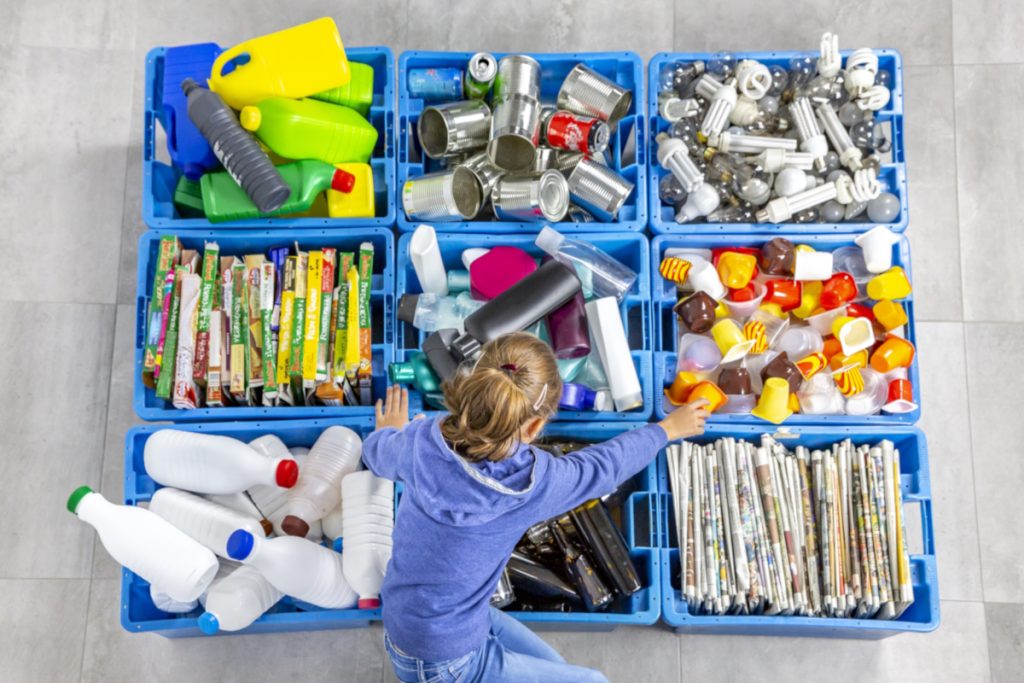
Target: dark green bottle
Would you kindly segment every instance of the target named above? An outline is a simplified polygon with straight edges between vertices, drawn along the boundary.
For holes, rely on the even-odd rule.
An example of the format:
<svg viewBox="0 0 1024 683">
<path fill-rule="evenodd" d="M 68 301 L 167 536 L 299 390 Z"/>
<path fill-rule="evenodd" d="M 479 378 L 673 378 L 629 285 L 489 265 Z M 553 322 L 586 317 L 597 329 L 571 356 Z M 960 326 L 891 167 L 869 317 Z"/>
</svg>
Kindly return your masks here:
<svg viewBox="0 0 1024 683">
<path fill-rule="evenodd" d="M 441 392 L 441 382 L 431 366 L 425 354 L 417 351 L 412 353 L 407 362 L 394 362 L 389 365 L 389 377 L 392 384 L 412 385 L 414 389 L 425 394 L 435 394 Z"/>
</svg>

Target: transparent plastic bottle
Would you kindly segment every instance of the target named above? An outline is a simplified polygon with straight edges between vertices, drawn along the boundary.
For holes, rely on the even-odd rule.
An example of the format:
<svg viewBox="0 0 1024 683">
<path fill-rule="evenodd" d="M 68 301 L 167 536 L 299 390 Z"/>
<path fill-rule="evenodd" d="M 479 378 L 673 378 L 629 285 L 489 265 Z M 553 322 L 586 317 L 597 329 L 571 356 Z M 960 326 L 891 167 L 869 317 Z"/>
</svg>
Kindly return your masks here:
<svg viewBox="0 0 1024 683">
<path fill-rule="evenodd" d="M 536 245 L 556 260 L 576 269 L 582 282 L 590 284 L 594 296 L 599 298 L 612 296 L 621 301 L 631 289 L 638 275 L 628 267 L 591 244 L 578 240 L 568 238 L 546 225 L 535 239 Z"/>
<path fill-rule="evenodd" d="M 303 465 L 297 484 L 289 493 L 285 508 L 287 513 L 280 526 L 290 536 L 306 536 L 311 523 L 318 521 L 339 504 L 341 493 L 340 488 L 342 479 L 348 474 L 356 470 L 360 462 L 362 442 L 358 435 L 348 427 L 334 426 L 325 430 L 317 440 Z"/>
<path fill-rule="evenodd" d="M 254 567 L 242 565 L 226 576 L 216 580 L 211 584 L 204 601 L 205 612 L 198 618 L 198 626 L 203 633 L 211 635 L 221 631 L 232 632 L 246 628 L 279 601 L 285 594 L 276 588 Z"/>
<path fill-rule="evenodd" d="M 465 318 L 485 304 L 487 302 L 474 300 L 468 292 L 461 292 L 458 296 L 454 297 L 429 293 L 417 294 L 406 294 L 401 297 L 397 314 L 398 319 L 410 323 L 418 329 L 427 332 L 433 332 L 439 329 L 457 329 L 462 331 Z"/>
</svg>

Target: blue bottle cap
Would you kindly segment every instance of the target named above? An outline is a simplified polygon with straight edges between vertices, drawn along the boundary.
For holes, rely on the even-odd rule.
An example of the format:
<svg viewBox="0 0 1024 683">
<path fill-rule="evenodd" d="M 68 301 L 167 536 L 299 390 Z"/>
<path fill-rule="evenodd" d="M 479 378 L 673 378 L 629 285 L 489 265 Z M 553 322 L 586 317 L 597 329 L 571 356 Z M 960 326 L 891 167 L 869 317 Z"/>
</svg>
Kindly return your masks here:
<svg viewBox="0 0 1024 683">
<path fill-rule="evenodd" d="M 204 612 L 198 619 L 198 627 L 205 635 L 215 635 L 219 630 L 219 623 L 217 618 L 212 613 Z"/>
<path fill-rule="evenodd" d="M 228 556 L 232 559 L 238 561 L 244 561 L 250 554 L 254 545 L 254 539 L 251 533 L 243 529 L 238 529 L 232 533 L 227 542 L 226 549 Z"/>
</svg>

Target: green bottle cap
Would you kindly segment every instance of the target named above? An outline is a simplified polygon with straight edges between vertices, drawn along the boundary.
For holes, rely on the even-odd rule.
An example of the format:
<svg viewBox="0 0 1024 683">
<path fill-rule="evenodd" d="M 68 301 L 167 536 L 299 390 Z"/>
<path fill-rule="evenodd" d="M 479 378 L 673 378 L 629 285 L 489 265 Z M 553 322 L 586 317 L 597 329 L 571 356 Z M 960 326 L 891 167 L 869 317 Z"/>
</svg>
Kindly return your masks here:
<svg viewBox="0 0 1024 683">
<path fill-rule="evenodd" d="M 87 495 L 94 492 L 89 486 L 80 486 L 72 492 L 67 501 L 67 508 L 71 513 L 76 514 L 77 507 L 81 500 Z"/>
<path fill-rule="evenodd" d="M 397 384 L 409 384 L 413 382 L 415 378 L 415 371 L 412 363 L 406 362 L 394 362 L 389 365 L 389 378 L 392 383 Z"/>
</svg>

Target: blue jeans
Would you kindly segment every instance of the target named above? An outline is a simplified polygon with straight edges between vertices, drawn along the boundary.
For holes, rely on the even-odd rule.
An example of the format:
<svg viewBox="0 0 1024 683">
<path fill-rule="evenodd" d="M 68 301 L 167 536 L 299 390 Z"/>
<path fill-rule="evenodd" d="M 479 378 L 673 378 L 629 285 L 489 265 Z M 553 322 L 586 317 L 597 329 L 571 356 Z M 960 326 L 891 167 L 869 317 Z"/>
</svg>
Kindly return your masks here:
<svg viewBox="0 0 1024 683">
<path fill-rule="evenodd" d="M 390 657 L 396 677 L 403 683 L 530 683 L 607 683 L 607 679 L 598 671 L 569 664 L 551 647 L 524 625 L 502 611 L 491 607 L 491 628 L 487 640 L 480 648 L 456 659 L 433 662 L 421 660 L 407 655 L 398 649 L 385 632 L 385 647 Z"/>
</svg>

